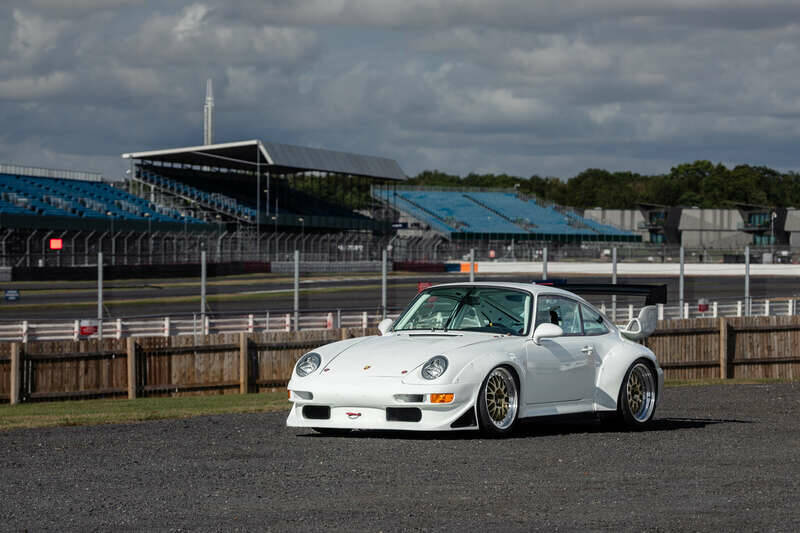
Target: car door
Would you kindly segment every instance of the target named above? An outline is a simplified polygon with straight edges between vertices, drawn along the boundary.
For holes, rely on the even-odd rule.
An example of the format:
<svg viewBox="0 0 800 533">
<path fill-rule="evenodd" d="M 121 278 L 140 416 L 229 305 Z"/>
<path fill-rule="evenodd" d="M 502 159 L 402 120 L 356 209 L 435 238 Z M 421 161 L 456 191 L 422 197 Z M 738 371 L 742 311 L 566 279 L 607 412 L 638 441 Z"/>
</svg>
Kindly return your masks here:
<svg viewBox="0 0 800 533">
<path fill-rule="evenodd" d="M 536 325 L 549 322 L 560 326 L 564 332 L 562 337 L 541 340 L 539 346 L 530 340 L 526 345 L 526 403 L 531 404 L 559 403 L 584 400 L 593 398 L 595 377 L 594 341 L 584 335 L 580 303 L 575 300 L 559 295 L 538 295 L 536 307 Z"/>
</svg>

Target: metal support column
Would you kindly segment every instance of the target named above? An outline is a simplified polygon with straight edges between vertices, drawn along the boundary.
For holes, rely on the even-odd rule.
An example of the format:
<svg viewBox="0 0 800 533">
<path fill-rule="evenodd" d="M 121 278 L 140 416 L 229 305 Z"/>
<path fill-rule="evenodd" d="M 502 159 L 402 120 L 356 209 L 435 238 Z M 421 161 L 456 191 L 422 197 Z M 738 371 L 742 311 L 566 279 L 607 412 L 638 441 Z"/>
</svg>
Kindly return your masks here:
<svg viewBox="0 0 800 533">
<path fill-rule="evenodd" d="M 103 256 L 102 252 L 98 252 L 97 260 L 98 276 L 97 302 L 98 338 L 103 339 Z"/>
<path fill-rule="evenodd" d="M 293 293 L 294 297 L 293 299 L 294 307 L 293 305 L 294 313 L 294 331 L 299 331 L 299 269 L 300 255 L 299 250 L 294 250 L 294 278 Z"/>
<path fill-rule="evenodd" d="M 685 256 L 685 251 L 683 246 L 680 246 L 680 259 L 679 282 L 679 308 L 680 318 L 684 318 L 684 278 Z"/>
<path fill-rule="evenodd" d="M 751 304 L 750 289 L 750 247 L 746 245 L 745 252 L 745 316 L 751 316 L 752 308 Z"/>
</svg>

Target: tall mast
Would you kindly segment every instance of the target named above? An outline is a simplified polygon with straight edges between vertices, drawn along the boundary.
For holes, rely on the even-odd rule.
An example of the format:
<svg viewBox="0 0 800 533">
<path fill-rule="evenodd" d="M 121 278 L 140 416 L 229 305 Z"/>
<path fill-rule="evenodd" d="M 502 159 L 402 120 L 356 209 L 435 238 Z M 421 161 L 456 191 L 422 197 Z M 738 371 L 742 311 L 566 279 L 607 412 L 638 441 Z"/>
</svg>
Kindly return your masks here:
<svg viewBox="0 0 800 533">
<path fill-rule="evenodd" d="M 213 144 L 213 113 L 214 107 L 213 88 L 212 79 L 207 79 L 206 95 L 204 109 L 204 145 L 209 145 Z"/>
</svg>

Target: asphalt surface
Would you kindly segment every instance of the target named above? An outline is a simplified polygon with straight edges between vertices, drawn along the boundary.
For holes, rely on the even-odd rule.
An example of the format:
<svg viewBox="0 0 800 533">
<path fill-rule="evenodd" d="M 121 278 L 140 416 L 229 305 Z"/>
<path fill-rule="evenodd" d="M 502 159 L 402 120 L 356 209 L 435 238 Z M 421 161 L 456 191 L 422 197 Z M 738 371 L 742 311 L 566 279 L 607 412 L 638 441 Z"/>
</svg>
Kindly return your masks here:
<svg viewBox="0 0 800 533">
<path fill-rule="evenodd" d="M 190 313 L 199 313 L 199 278 L 138 281 L 110 281 L 105 284 L 104 297 L 107 318 Z M 0 301 L 0 320 L 43 319 L 49 318 L 72 319 L 96 317 L 97 282 L 55 282 L 50 284 L 34 283 L 2 283 L 0 289 L 18 288 L 22 298 L 16 303 Z M 293 280 L 285 275 L 274 274 L 238 282 L 233 278 L 212 278 L 207 288 L 209 299 L 207 311 L 218 313 L 244 313 L 285 312 L 293 308 Z M 353 309 L 357 310 L 378 309 L 381 304 L 380 276 L 375 274 L 356 274 L 348 276 L 306 276 L 301 279 L 299 303 L 301 310 L 331 311 Z M 731 302 L 744 297 L 744 279 L 735 277 L 685 277 L 685 299 L 693 304 L 700 298 Z M 461 274 L 402 273 L 391 276 L 388 281 L 387 302 L 390 309 L 403 309 L 417 292 L 417 281 L 436 283 L 466 281 L 468 276 Z M 800 297 L 800 277 L 756 277 L 751 279 L 751 294 L 753 298 Z M 668 304 L 677 304 L 679 280 L 674 277 L 619 277 L 618 283 L 666 283 L 668 287 Z M 477 275 L 477 281 L 532 281 L 529 275 Z M 603 277 L 574 278 L 583 283 L 609 283 L 610 279 Z M 170 301 L 182 297 L 193 297 L 194 301 Z M 145 303 L 122 303 L 121 300 L 141 300 Z M 625 305 L 628 301 L 620 297 L 617 304 Z M 224 296 L 223 301 L 214 301 L 217 296 Z M 641 299 L 630 301 L 641 306 Z M 83 306 L 73 306 L 77 302 L 85 302 Z M 599 304 L 599 298 L 589 298 Z"/>
<path fill-rule="evenodd" d="M 346 437 L 329 437 L 284 427 L 285 413 L 218 416 L 137 424 L 0 431 L 0 531 L 38 530 L 293 531 L 507 531 L 554 530 L 747 531 L 800 531 L 800 416 L 800 384 L 668 387 L 651 430 L 623 433 L 594 422 L 526 423 L 514 437 L 503 440 L 485 439 L 476 434 L 357 433 Z"/>
</svg>

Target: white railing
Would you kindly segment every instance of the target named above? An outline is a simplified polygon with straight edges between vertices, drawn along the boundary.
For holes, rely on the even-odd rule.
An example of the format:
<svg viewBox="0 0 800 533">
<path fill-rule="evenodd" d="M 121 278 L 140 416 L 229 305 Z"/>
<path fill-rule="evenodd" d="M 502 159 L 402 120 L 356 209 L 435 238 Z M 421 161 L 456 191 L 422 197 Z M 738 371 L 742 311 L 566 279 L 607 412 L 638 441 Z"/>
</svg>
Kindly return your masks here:
<svg viewBox="0 0 800 533">
<path fill-rule="evenodd" d="M 374 328 L 383 318 L 381 311 L 373 309 L 368 311 L 352 311 L 310 312 L 298 313 L 297 328 L 294 323 L 294 313 L 282 311 L 277 313 L 243 314 L 217 316 L 197 314 L 190 316 L 142 317 L 106 319 L 102 323 L 102 337 L 107 338 L 195 335 L 226 333 L 332 329 L 337 328 Z M 38 341 L 75 340 L 98 337 L 97 333 L 83 335 L 81 329 L 87 325 L 85 320 L 40 320 L 0 321 L 0 341 Z M 396 318 L 400 312 L 388 311 L 387 317 Z M 95 320 L 91 326 L 98 326 Z"/>
<path fill-rule="evenodd" d="M 102 326 L 103 338 L 110 338 L 191 335 L 225 333 L 331 329 L 336 328 L 360 328 L 365 329 L 375 327 L 383 319 L 381 311 L 373 309 L 368 311 L 338 310 L 327 312 L 304 312 L 298 314 L 298 323 L 295 329 L 294 313 L 286 311 L 214 316 L 197 313 L 191 316 L 141 317 L 109 319 L 104 320 Z M 0 341 L 22 341 L 78 340 L 84 338 L 97 338 L 97 334 L 81 335 L 81 320 L 48 320 L 40 321 L 0 321 Z M 697 304 L 684 303 L 682 310 L 679 305 L 658 305 L 658 320 L 686 318 L 748 317 L 746 300 L 708 302 L 706 310 L 701 310 Z M 749 316 L 782 316 L 798 314 L 798 299 L 752 299 Z M 629 320 L 638 316 L 641 307 L 630 304 L 617 305 L 615 309 L 610 305 L 604 303 L 597 306 L 617 324 L 624 324 Z M 386 315 L 394 320 L 399 314 L 398 310 L 390 310 Z"/>
</svg>

